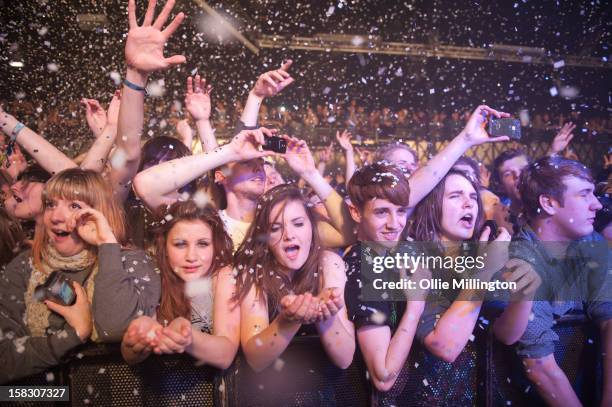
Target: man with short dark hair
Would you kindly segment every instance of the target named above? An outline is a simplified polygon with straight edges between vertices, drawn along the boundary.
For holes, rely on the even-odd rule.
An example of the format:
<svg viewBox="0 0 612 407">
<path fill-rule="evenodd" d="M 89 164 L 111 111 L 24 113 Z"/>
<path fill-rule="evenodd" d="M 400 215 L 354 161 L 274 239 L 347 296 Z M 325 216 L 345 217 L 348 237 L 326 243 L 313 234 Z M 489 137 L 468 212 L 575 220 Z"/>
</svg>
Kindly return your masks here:
<svg viewBox="0 0 612 407">
<path fill-rule="evenodd" d="M 384 163 L 375 163 L 357 170 L 348 184 L 348 190 L 351 202 L 350 207 L 351 216 L 357 224 L 357 237 L 359 241 L 349 249 L 344 258 L 347 268 L 347 283 L 345 289 L 345 297 L 349 317 L 355 324 L 357 339 L 373 384 L 379 391 L 389 391 L 394 384 L 409 354 L 419 320 L 424 308 L 424 301 L 409 301 L 401 302 L 383 301 L 367 301 L 361 297 L 361 286 L 370 282 L 360 280 L 365 277 L 361 274 L 362 242 L 376 243 L 376 251 L 384 252 L 395 247 L 399 242 L 407 221 L 410 190 L 407 179 L 398 167 Z"/>
<path fill-rule="evenodd" d="M 582 311 L 601 327 L 605 375 L 603 405 L 610 405 L 612 399 L 612 307 L 609 271 L 612 257 L 606 243 L 600 235 L 594 232 L 593 225 L 596 213 L 602 206 L 593 193 L 594 185 L 590 172 L 582 163 L 558 157 L 545 157 L 528 166 L 520 177 L 519 190 L 528 223 L 515 237 L 515 245 L 511 247 L 510 261 L 516 269 L 511 274 L 518 273 L 520 269 L 530 268 L 538 273 L 542 283 L 537 292 L 537 301 L 533 301 L 533 294 L 524 301 L 511 302 L 502 317 L 505 327 L 496 322 L 495 331 L 499 339 L 508 344 L 518 340 L 517 353 L 523 360 L 527 375 L 545 401 L 551 406 L 579 406 L 580 402 L 564 372 L 560 369 L 554 357 L 555 343 L 559 338 L 553 329 L 556 318 L 572 311 Z M 507 317 L 514 312 L 514 319 Z"/>
</svg>

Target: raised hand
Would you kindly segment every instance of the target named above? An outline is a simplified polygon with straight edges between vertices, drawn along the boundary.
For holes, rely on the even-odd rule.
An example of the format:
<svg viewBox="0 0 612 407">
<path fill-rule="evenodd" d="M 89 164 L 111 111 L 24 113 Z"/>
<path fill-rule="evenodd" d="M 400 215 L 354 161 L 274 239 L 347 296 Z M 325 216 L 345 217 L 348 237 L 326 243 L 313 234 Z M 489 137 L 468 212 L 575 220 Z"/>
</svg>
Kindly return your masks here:
<svg viewBox="0 0 612 407">
<path fill-rule="evenodd" d="M 370 164 L 372 161 L 373 157 L 373 153 L 365 148 L 361 148 L 357 147 L 355 149 L 358 154 L 361 161 L 364 165 L 366 164 Z"/>
<path fill-rule="evenodd" d="M 294 80 L 287 71 L 292 64 L 292 60 L 289 60 L 283 63 L 279 69 L 266 72 L 259 77 L 252 90 L 255 95 L 262 98 L 274 96 L 276 95 L 289 85 L 294 82 Z"/>
<path fill-rule="evenodd" d="M 85 107 L 86 111 L 85 114 L 87 123 L 90 129 L 96 138 L 99 137 L 106 126 L 107 122 L 107 113 L 97 100 L 94 99 L 82 98 L 80 103 Z"/>
<path fill-rule="evenodd" d="M 333 143 L 330 143 L 330 145 L 319 152 L 319 162 L 325 163 L 329 163 L 331 161 L 333 153 Z"/>
<path fill-rule="evenodd" d="M 479 175 L 480 181 L 482 186 L 485 188 L 489 188 L 490 184 L 491 173 L 485 165 L 480 165 L 479 170 L 480 168 Z"/>
<path fill-rule="evenodd" d="M 285 136 L 281 136 L 287 140 L 287 148 L 286 152 L 283 156 L 289 165 L 297 174 L 301 176 L 310 172 L 315 172 L 317 171 L 314 159 L 305 141 L 293 137 Z"/>
<path fill-rule="evenodd" d="M 72 218 L 68 221 L 68 226 L 70 230 L 76 229 L 79 236 L 82 240 L 91 245 L 96 246 L 106 243 L 117 243 L 116 238 L 108 222 L 108 221 L 102 213 L 90 207 L 87 207 L 83 202 L 84 209 L 81 209 L 75 212 Z"/>
<path fill-rule="evenodd" d="M 237 134 L 227 146 L 231 149 L 236 157 L 236 161 L 242 161 L 274 155 L 274 152 L 261 150 L 260 147 L 265 144 L 265 137 L 269 137 L 274 136 L 275 131 L 262 127 L 256 130 L 244 130 Z"/>
<path fill-rule="evenodd" d="M 162 32 L 162 28 L 166 22 L 174 5 L 175 0 L 168 0 L 163 9 L 155 21 L 153 19 L 155 10 L 156 0 L 149 0 L 149 2 L 142 26 L 138 26 L 136 15 L 136 9 L 135 0 L 129 0 L 128 5 L 129 29 L 125 49 L 125 56 L 128 67 L 136 70 L 143 74 L 148 74 L 155 71 L 164 69 L 187 61 L 183 55 L 175 55 L 168 58 L 164 57 L 164 48 L 165 44 L 179 26 L 185 17 L 183 13 L 179 13 Z"/>
<path fill-rule="evenodd" d="M 338 130 L 336 133 L 336 138 L 338 142 L 343 149 L 347 151 L 349 150 L 353 150 L 353 146 L 350 141 L 352 137 L 352 135 L 348 130 L 344 130 L 341 134 Z"/>
<path fill-rule="evenodd" d="M 196 75 L 194 80 L 191 76 L 187 78 L 187 92 L 185 98 L 185 104 L 186 108 L 191 115 L 194 121 L 203 120 L 209 120 L 211 112 L 211 102 L 210 93 L 212 89 L 212 86 L 207 84 L 205 79 L 201 79 L 200 75 Z"/>
<path fill-rule="evenodd" d="M 549 154 L 557 154 L 563 151 L 569 144 L 574 137 L 573 132 L 576 126 L 571 122 L 564 124 L 554 138 L 552 143 L 549 149 Z"/>
<path fill-rule="evenodd" d="M 44 301 L 45 305 L 52 311 L 61 315 L 72 328 L 73 326 L 82 342 L 89 338 L 92 332 L 92 319 L 89 301 L 85 289 L 78 283 L 73 280 L 72 284 L 76 294 L 76 302 L 70 306 L 65 306 L 48 300 Z"/>
<path fill-rule="evenodd" d="M 510 117 L 510 114 L 498 111 L 485 105 L 480 105 L 474 110 L 462 132 L 464 139 L 468 144 L 470 146 L 476 146 L 487 142 L 508 141 L 510 137 L 504 136 L 490 138 L 486 131 L 485 127 L 488 120 L 491 116 L 498 118 L 505 118 Z"/>
</svg>

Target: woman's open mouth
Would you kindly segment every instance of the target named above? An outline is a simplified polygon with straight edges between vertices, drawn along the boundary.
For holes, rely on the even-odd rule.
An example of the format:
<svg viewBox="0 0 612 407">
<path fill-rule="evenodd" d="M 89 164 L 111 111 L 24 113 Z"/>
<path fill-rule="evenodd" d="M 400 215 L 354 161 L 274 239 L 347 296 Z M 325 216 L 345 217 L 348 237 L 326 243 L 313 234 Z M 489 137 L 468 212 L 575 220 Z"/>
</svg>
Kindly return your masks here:
<svg viewBox="0 0 612 407">
<path fill-rule="evenodd" d="M 291 245 L 284 248 L 284 250 L 286 255 L 289 260 L 295 260 L 297 257 L 299 253 L 299 249 L 300 249 L 299 245 Z"/>
</svg>

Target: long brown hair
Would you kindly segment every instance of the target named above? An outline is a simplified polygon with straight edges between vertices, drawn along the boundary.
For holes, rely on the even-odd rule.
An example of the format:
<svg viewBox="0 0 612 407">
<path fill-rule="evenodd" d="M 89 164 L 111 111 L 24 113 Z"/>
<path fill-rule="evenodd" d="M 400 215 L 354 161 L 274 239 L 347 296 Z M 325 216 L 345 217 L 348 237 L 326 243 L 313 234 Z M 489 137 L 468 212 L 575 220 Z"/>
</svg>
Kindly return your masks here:
<svg viewBox="0 0 612 407">
<path fill-rule="evenodd" d="M 43 213 L 47 208 L 49 201 L 53 199 L 78 200 L 101 212 L 107 220 L 115 237 L 121 245 L 127 245 L 127 238 L 124 212 L 122 206 L 117 200 L 109 183 L 99 174 L 91 170 L 82 169 L 77 167 L 64 170 L 56 174 L 46 183 L 42 194 L 43 204 Z M 43 249 L 48 243 L 48 237 L 44 223 L 40 222 L 36 227 L 32 250 L 33 264 L 40 269 Z M 97 247 L 90 246 L 86 249 L 95 254 Z"/>
<path fill-rule="evenodd" d="M 156 213 L 156 227 L 155 232 L 156 258 L 161 276 L 161 299 L 157 317 L 159 322 L 170 321 L 178 317 L 191 318 L 191 306 L 190 301 L 185 293 L 185 283 L 172 269 L 169 262 L 166 243 L 168 235 L 174 226 L 180 221 L 200 221 L 211 227 L 213 251 L 215 255 L 206 275 L 214 275 L 222 268 L 232 263 L 232 242 L 225 231 L 224 226 L 215 209 L 209 205 L 200 208 L 192 199 L 184 202 L 177 201 L 168 208 L 165 204 L 159 207 Z"/>
<path fill-rule="evenodd" d="M 274 316 L 282 297 L 292 292 L 299 294 L 309 292 L 316 296 L 323 284 L 323 273 L 319 271 L 319 255 L 322 249 L 319 236 L 317 232 L 314 211 L 309 205 L 307 199 L 299 188 L 293 185 L 284 184 L 272 188 L 261 197 L 258 202 L 255 218 L 234 257 L 234 265 L 238 272 L 235 300 L 240 301 L 245 298 L 254 284 L 256 288 L 256 294 L 263 302 L 266 298 Z M 278 203 L 282 205 L 279 217 L 284 211 L 284 207 L 291 202 L 298 202 L 302 204 L 311 223 L 313 234 L 308 256 L 306 261 L 302 268 L 296 272 L 291 280 L 284 274 L 277 271 L 280 266 L 268 247 L 268 239 L 271 225 L 270 218 L 272 210 Z"/>
<path fill-rule="evenodd" d="M 428 195 L 416 206 L 407 229 L 409 236 L 420 242 L 432 241 L 437 242 L 441 242 L 442 222 L 442 211 L 446 181 L 452 175 L 459 175 L 467 179 L 474 188 L 476 192 L 477 196 L 478 211 L 473 235 L 471 240 L 478 240 L 480 230 L 484 222 L 484 212 L 481 198 L 478 192 L 478 186 L 476 182 L 464 172 L 456 169 L 451 169 Z"/>
</svg>

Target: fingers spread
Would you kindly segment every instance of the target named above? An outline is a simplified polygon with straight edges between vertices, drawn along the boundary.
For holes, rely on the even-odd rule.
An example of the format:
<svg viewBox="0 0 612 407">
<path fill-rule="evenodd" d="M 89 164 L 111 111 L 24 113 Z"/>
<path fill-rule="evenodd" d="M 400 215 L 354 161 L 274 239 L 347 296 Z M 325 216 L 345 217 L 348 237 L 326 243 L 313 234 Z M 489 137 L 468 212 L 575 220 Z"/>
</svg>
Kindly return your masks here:
<svg viewBox="0 0 612 407">
<path fill-rule="evenodd" d="M 175 2 L 175 0 L 168 0 L 164 6 L 161 12 L 153 24 L 153 26 L 159 30 L 161 30 L 164 25 L 166 22 L 171 12 Z"/>
<path fill-rule="evenodd" d="M 134 28 L 138 26 L 137 24 L 136 15 L 136 9 L 135 0 L 129 0 L 128 5 L 128 13 L 129 29 Z"/>
<path fill-rule="evenodd" d="M 180 25 L 186 16 L 182 12 L 178 14 L 177 15 L 167 27 L 162 32 L 166 37 L 167 38 L 171 37 L 172 35 Z"/>
<path fill-rule="evenodd" d="M 149 26 L 152 24 L 155 10 L 156 2 L 156 0 L 149 0 L 148 6 L 146 11 L 144 20 L 143 21 L 143 26 Z"/>
</svg>

